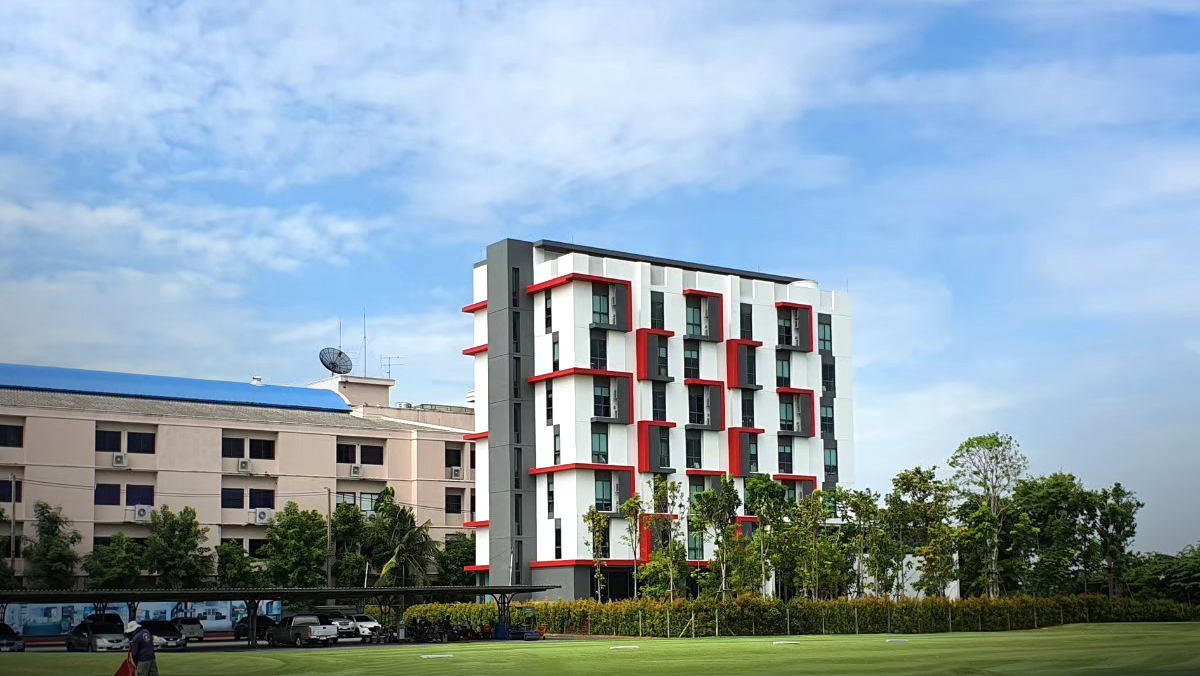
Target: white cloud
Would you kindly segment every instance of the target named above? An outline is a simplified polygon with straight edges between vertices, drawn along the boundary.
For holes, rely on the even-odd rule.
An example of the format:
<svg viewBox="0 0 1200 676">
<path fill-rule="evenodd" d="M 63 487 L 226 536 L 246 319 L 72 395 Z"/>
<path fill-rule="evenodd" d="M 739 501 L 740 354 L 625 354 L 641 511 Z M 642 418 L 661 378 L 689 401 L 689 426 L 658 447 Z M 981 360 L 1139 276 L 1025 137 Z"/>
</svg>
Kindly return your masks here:
<svg viewBox="0 0 1200 676">
<path fill-rule="evenodd" d="M 854 306 L 855 364 L 860 369 L 876 364 L 900 364 L 916 362 L 942 350 L 951 341 L 951 293 L 943 283 L 934 280 L 917 278 L 896 270 L 879 268 L 856 271 L 851 275 Z"/>
</svg>

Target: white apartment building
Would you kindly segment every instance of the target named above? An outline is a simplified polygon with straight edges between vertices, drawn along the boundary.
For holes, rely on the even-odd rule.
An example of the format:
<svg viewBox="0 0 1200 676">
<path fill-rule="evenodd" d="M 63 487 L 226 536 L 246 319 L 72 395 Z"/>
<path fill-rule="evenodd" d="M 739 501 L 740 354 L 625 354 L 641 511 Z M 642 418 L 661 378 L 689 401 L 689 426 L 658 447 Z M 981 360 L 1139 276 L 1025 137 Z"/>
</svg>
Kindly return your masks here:
<svg viewBox="0 0 1200 676">
<path fill-rule="evenodd" d="M 585 597 L 591 594 L 592 556 L 581 516 L 592 506 L 611 515 L 606 565 L 616 571 L 650 557 L 650 537 L 638 553 L 618 537 L 626 529 L 616 507 L 632 494 L 649 495 L 655 475 L 682 483 L 693 493 L 710 487 L 717 476 L 731 475 L 741 491 L 746 476 L 769 475 L 801 495 L 854 480 L 850 304 L 846 293 L 821 290 L 814 281 L 656 258 L 558 242 L 505 240 L 488 246 L 487 259 L 474 266 L 474 302 L 462 309 L 474 317 L 475 345 L 463 351 L 475 360 L 476 431 L 465 438 L 476 443 L 481 470 L 477 478 L 477 555 L 473 567 L 481 583 L 561 584 L 550 596 Z M 699 537 L 689 536 L 689 559 L 701 566 L 714 552 Z M 609 590 L 619 597 L 629 578 L 612 577 Z"/>
</svg>

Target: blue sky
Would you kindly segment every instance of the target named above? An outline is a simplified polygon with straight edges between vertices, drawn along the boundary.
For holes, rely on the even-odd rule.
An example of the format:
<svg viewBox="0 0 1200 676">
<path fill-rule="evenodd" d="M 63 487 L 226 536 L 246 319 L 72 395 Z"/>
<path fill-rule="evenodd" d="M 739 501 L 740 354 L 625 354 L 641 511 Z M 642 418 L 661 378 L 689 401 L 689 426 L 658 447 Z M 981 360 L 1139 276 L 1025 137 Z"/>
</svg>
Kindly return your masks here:
<svg viewBox="0 0 1200 676">
<path fill-rule="evenodd" d="M 470 268 L 487 243 L 503 237 L 549 238 L 812 278 L 854 293 L 859 484 L 881 489 L 904 466 L 940 463 L 966 435 L 999 429 L 1017 436 L 1036 471 L 1073 470 L 1093 486 L 1121 480 L 1147 501 L 1137 544 L 1170 551 L 1197 540 L 1200 377 L 1200 147 L 1200 0 L 887 0 L 787 2 L 508 2 L 336 3 L 67 2 L 11 0 L 0 6 L 0 344 L 4 361 L 299 384 L 321 376 L 315 352 L 337 341 L 339 318 L 345 321 L 344 343 L 358 357 L 363 312 L 369 320 L 368 370 L 378 375 L 383 354 L 404 357 L 394 372 L 399 400 L 458 402 L 469 387 L 469 320 L 456 309 L 470 300 Z"/>
</svg>

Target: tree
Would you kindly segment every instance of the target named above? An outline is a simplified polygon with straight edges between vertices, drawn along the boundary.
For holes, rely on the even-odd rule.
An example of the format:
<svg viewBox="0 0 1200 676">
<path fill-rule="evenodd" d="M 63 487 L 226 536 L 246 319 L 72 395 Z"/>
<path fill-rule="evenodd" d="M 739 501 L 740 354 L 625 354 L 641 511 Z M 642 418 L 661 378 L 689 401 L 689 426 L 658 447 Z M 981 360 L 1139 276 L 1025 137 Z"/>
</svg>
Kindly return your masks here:
<svg viewBox="0 0 1200 676">
<path fill-rule="evenodd" d="M 950 523 L 951 485 L 936 478 L 936 467 L 925 469 L 917 467 L 899 473 L 893 479 L 893 491 L 885 499 L 893 523 L 907 553 L 918 558 L 917 569 L 922 576 L 913 586 L 929 595 L 943 596 L 945 587 L 954 578 L 957 533 Z"/>
<path fill-rule="evenodd" d="M 217 585 L 222 588 L 251 588 L 263 586 L 262 573 L 254 568 L 254 562 L 247 554 L 239 542 L 226 542 L 221 544 L 216 548 L 217 568 Z"/>
<path fill-rule="evenodd" d="M 665 594 L 656 593 L 655 598 L 667 598 L 674 601 L 678 588 L 677 582 L 684 580 L 689 573 L 684 530 L 681 526 L 687 504 L 682 486 L 679 482 L 666 480 L 660 475 L 656 475 L 653 485 L 653 496 L 655 507 L 655 514 L 651 515 L 651 523 L 652 535 L 665 545 L 659 549 L 663 553 L 656 558 L 653 550 L 650 563 L 655 565 L 653 571 L 641 570 L 639 576 L 646 577 L 652 575 L 665 574 Z"/>
<path fill-rule="evenodd" d="M 296 502 L 288 502 L 283 510 L 277 511 L 268 524 L 266 532 L 266 543 L 259 549 L 259 555 L 266 560 L 264 580 L 276 586 L 300 588 L 324 586 L 326 581 L 324 568 L 327 549 L 325 519 L 316 510 L 301 510 Z"/>
<path fill-rule="evenodd" d="M 1128 547 L 1136 533 L 1136 512 L 1145 505 L 1118 482 L 1110 488 L 1102 489 L 1099 494 L 1098 527 L 1099 545 L 1108 579 L 1109 597 L 1116 596 L 1119 591 L 1118 585 L 1129 557 Z"/>
<path fill-rule="evenodd" d="M 415 584 L 422 585 L 428 582 L 430 569 L 436 561 L 437 546 L 430 535 L 431 521 L 418 524 L 412 508 L 396 504 L 394 498 L 394 492 L 390 487 L 380 493 L 375 505 L 375 516 L 370 523 L 368 539 L 370 543 L 368 558 L 379 570 L 378 584 L 383 585 L 396 581 L 402 586 Z"/>
<path fill-rule="evenodd" d="M 146 568 L 157 575 L 157 587 L 170 589 L 193 588 L 200 587 L 213 574 L 213 556 L 211 550 L 203 546 L 209 528 L 200 526 L 195 510 L 191 507 L 185 507 L 176 514 L 166 505 L 152 512 L 146 548 Z"/>
<path fill-rule="evenodd" d="M 592 504 L 582 518 L 587 536 L 584 545 L 589 548 L 593 555 L 594 575 L 596 586 L 597 601 L 603 601 L 604 574 L 603 569 L 603 559 L 608 555 L 609 529 L 609 518 L 605 513 L 597 511 Z"/>
<path fill-rule="evenodd" d="M 697 521 L 697 525 L 704 530 L 706 537 L 710 537 L 716 547 L 715 558 L 719 571 L 719 583 L 718 593 L 724 598 L 729 589 L 727 575 L 730 541 L 734 535 L 738 508 L 742 505 L 733 480 L 728 474 L 720 477 L 720 483 L 717 488 L 700 492 L 694 495 L 690 515 Z"/>
<path fill-rule="evenodd" d="M 778 560 L 778 553 L 774 545 L 774 531 L 785 525 L 791 506 L 787 496 L 787 489 L 779 482 L 762 475 L 755 475 L 745 479 L 745 505 L 747 513 L 756 515 L 758 519 L 758 527 L 755 532 L 755 539 L 759 549 L 760 579 L 759 590 L 766 594 L 768 575 L 767 568 L 769 561 L 775 569 L 774 562 Z"/>
<path fill-rule="evenodd" d="M 95 548 L 92 553 L 83 559 L 83 568 L 88 576 L 87 582 L 89 589 L 133 589 L 139 587 L 142 582 L 141 572 L 145 566 L 145 549 L 141 544 L 121 533 L 116 533 L 110 539 L 108 544 Z"/>
<path fill-rule="evenodd" d="M 649 511 L 641 499 L 635 494 L 619 505 L 618 509 L 626 523 L 623 539 L 631 548 L 633 564 L 633 598 L 639 598 L 638 586 L 639 582 L 639 559 L 641 554 L 643 533 L 642 528 L 646 517 Z"/>
<path fill-rule="evenodd" d="M 365 571 L 368 563 L 366 556 L 361 553 L 367 535 L 368 523 L 366 517 L 355 503 L 339 503 L 333 512 L 330 531 L 332 536 L 334 553 L 333 576 L 336 585 L 346 587 L 354 587 L 364 584 Z"/>
<path fill-rule="evenodd" d="M 999 524 L 1003 513 L 1004 499 L 1010 494 L 1015 483 L 1026 471 L 1028 462 L 1011 436 L 996 432 L 985 435 L 971 437 L 961 443 L 949 459 L 949 465 L 956 470 L 954 478 L 962 495 L 974 493 L 980 495 L 991 519 L 980 522 L 988 529 L 976 538 L 984 548 L 984 559 L 986 563 L 986 579 L 989 598 L 999 597 Z"/>
<path fill-rule="evenodd" d="M 438 551 L 436 559 L 439 581 L 441 585 L 458 586 L 469 586 L 474 584 L 473 575 L 465 571 L 463 567 L 471 565 L 474 561 L 476 544 L 474 535 L 469 537 L 457 536 L 448 536 L 442 549 Z"/>
<path fill-rule="evenodd" d="M 81 557 L 72 548 L 81 541 L 81 536 L 73 529 L 71 520 L 64 516 L 60 507 L 53 507 L 47 503 L 39 501 L 34 504 L 35 526 L 35 536 L 32 543 L 24 549 L 24 557 L 30 565 L 26 575 L 27 582 L 32 588 L 47 589 L 71 589 L 75 583 L 75 569 Z"/>
<path fill-rule="evenodd" d="M 1072 593 L 1080 576 L 1089 542 L 1096 500 L 1072 474 L 1056 473 L 1047 476 L 1024 479 L 1017 482 L 1012 499 L 1012 508 L 1018 515 L 1017 533 L 1023 546 L 1020 553 L 1022 570 L 1027 570 L 1025 582 L 1027 591 L 1035 595 L 1046 596 Z"/>
<path fill-rule="evenodd" d="M 9 564 L 10 548 L 12 544 L 9 537 L 2 535 L 9 532 L 8 519 L 4 509 L 0 507 L 0 543 L 0 590 L 14 589 L 18 587 L 17 581 L 14 572 Z"/>
</svg>

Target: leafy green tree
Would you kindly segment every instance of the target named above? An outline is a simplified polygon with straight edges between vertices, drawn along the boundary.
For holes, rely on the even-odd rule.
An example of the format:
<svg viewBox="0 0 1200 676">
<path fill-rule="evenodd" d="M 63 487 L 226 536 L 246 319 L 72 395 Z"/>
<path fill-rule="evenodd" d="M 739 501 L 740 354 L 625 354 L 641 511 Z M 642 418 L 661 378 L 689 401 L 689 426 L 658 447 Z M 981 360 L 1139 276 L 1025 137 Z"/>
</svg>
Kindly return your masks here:
<svg viewBox="0 0 1200 676">
<path fill-rule="evenodd" d="M 369 561 L 365 555 L 358 552 L 351 551 L 339 556 L 336 561 L 332 572 L 335 585 L 341 587 L 362 587 L 367 576 Z"/>
<path fill-rule="evenodd" d="M 71 589 L 75 583 L 75 570 L 81 557 L 72 548 L 81 541 L 81 536 L 74 530 L 72 521 L 63 515 L 60 507 L 53 507 L 47 503 L 39 501 L 34 504 L 35 526 L 35 538 L 24 550 L 24 557 L 30 564 L 25 578 L 29 586 L 40 589 Z"/>
<path fill-rule="evenodd" d="M 354 503 L 339 503 L 333 511 L 330 531 L 333 542 L 334 557 L 333 572 L 334 581 L 337 586 L 354 587 L 362 585 L 368 561 L 362 550 L 369 526 L 368 521 L 361 509 Z"/>
<path fill-rule="evenodd" d="M 1011 436 L 995 432 L 989 434 L 967 438 L 952 454 L 948 464 L 955 469 L 954 479 L 961 494 L 976 494 L 980 496 L 990 518 L 976 520 L 977 525 L 985 530 L 975 534 L 973 539 L 983 545 L 988 598 L 997 598 L 1000 592 L 999 564 L 1000 548 L 1000 525 L 1006 501 L 1016 482 L 1027 470 L 1028 462 Z M 940 538 L 942 534 L 940 528 L 937 534 Z"/>
<path fill-rule="evenodd" d="M 845 528 L 850 541 L 850 549 L 854 561 L 853 588 L 856 596 L 862 596 L 866 590 L 872 567 L 880 568 L 883 561 L 875 561 L 875 555 L 879 553 L 878 542 L 883 532 L 883 514 L 879 502 L 879 496 L 869 490 L 845 491 L 841 502 L 845 505 L 844 516 Z M 886 579 L 886 571 L 881 571 L 880 577 L 874 578 L 873 588 L 879 589 L 879 580 Z"/>
<path fill-rule="evenodd" d="M 1093 496 L 1072 474 L 1056 473 L 1047 476 L 1018 480 L 1012 499 L 1012 508 L 1019 516 L 1017 533 L 1021 535 L 1023 567 L 1028 570 L 1025 581 L 1026 591 L 1035 595 L 1046 596 L 1072 593 L 1076 588 L 1091 533 L 1095 503 Z"/>
<path fill-rule="evenodd" d="M 83 569 L 88 574 L 87 584 L 90 589 L 134 589 L 140 587 L 142 582 L 141 572 L 146 566 L 145 547 L 122 533 L 115 533 L 107 544 L 96 548 L 83 561 Z"/>
<path fill-rule="evenodd" d="M 643 597 L 662 600 L 673 600 L 679 592 L 675 585 L 688 578 L 689 572 L 686 560 L 686 547 L 681 541 L 668 541 L 664 546 L 652 551 L 648 562 L 641 567 L 639 576 L 641 584 L 640 591 Z"/>
<path fill-rule="evenodd" d="M 661 581 L 643 583 L 657 585 L 654 598 L 667 598 L 674 601 L 679 589 L 678 584 L 683 582 L 690 573 L 687 563 L 686 534 L 682 525 L 687 504 L 682 485 L 678 482 L 666 480 L 660 475 L 656 475 L 653 486 L 654 513 L 651 517 L 651 534 L 664 544 L 661 556 L 655 557 L 656 551 L 652 549 L 650 564 L 655 565 L 652 571 L 640 570 L 641 577 L 665 574 L 665 594 L 661 593 Z"/>
<path fill-rule="evenodd" d="M 829 503 L 820 490 L 799 500 L 789 522 L 789 528 L 783 535 L 785 549 L 796 561 L 794 584 L 807 596 L 814 599 L 836 596 L 838 590 L 843 587 L 848 578 L 847 565 L 848 549 L 841 538 L 841 530 L 827 525 L 830 514 Z"/>
<path fill-rule="evenodd" d="M 745 504 L 747 512 L 756 515 L 759 523 L 754 536 L 758 549 L 758 557 L 760 565 L 760 591 L 767 589 L 768 564 L 774 572 L 780 554 L 776 544 L 775 531 L 785 526 L 793 507 L 787 496 L 787 491 L 783 484 L 762 475 L 755 475 L 745 479 Z"/>
<path fill-rule="evenodd" d="M 3 508 L 0 508 L 0 590 L 16 589 L 18 585 L 14 572 L 9 564 L 10 550 L 11 545 L 10 538 L 3 534 L 10 533 L 10 528 L 7 516 Z"/>
<path fill-rule="evenodd" d="M 729 591 L 727 570 L 730 550 L 730 542 L 734 536 L 738 509 L 741 505 L 741 501 L 732 478 L 727 475 L 723 475 L 717 488 L 700 492 L 694 495 L 691 510 L 691 516 L 715 545 L 715 562 L 719 572 L 719 582 L 718 593 L 724 598 Z"/>
<path fill-rule="evenodd" d="M 618 511 L 625 520 L 625 531 L 622 537 L 623 541 L 631 547 L 633 564 L 633 598 L 639 598 L 639 561 L 641 550 L 643 533 L 642 528 L 643 523 L 650 511 L 646 504 L 635 494 L 618 506 Z"/>
<path fill-rule="evenodd" d="M 438 551 L 436 559 L 440 584 L 452 586 L 469 586 L 474 584 L 473 575 L 465 571 L 463 567 L 471 565 L 474 561 L 476 544 L 474 535 L 469 537 L 455 536 L 448 536 L 442 549 Z"/>
<path fill-rule="evenodd" d="M 427 521 L 418 525 L 413 509 L 396 503 L 393 490 L 389 488 L 381 492 L 375 504 L 375 516 L 370 522 L 367 539 L 370 544 L 367 555 L 372 565 L 379 569 L 378 584 L 383 585 L 395 582 L 402 586 L 428 584 L 429 573 L 436 560 L 437 545 L 430 535 L 431 522 Z"/>
<path fill-rule="evenodd" d="M 928 595 L 943 596 L 945 587 L 955 576 L 954 559 L 958 533 L 950 522 L 950 503 L 953 492 L 951 484 L 936 479 L 936 467 L 925 469 L 918 467 L 898 473 L 893 479 L 893 491 L 884 499 L 904 546 L 905 553 L 918 558 L 917 569 L 921 577 L 913 586 Z"/>
<path fill-rule="evenodd" d="M 262 572 L 256 569 L 254 560 L 249 557 L 239 542 L 228 542 L 218 545 L 215 551 L 217 560 L 217 587 L 234 589 L 259 587 L 264 586 Z"/>
<path fill-rule="evenodd" d="M 191 507 L 185 507 L 176 514 L 169 507 L 164 506 L 152 512 L 146 548 L 146 568 L 157 575 L 157 587 L 172 589 L 201 587 L 213 574 L 213 556 L 211 550 L 203 546 L 209 528 L 200 526 L 195 510 Z"/>
<path fill-rule="evenodd" d="M 1144 504 L 1136 499 L 1135 495 L 1125 489 L 1118 481 L 1112 487 L 1100 490 L 1097 522 L 1099 545 L 1108 579 L 1108 591 L 1111 598 L 1119 593 L 1119 584 L 1130 555 L 1129 545 L 1136 534 L 1136 513 Z"/>
<path fill-rule="evenodd" d="M 584 544 L 592 552 L 596 587 L 597 602 L 603 600 L 604 577 L 603 564 L 609 541 L 609 517 L 604 513 L 596 510 L 591 504 L 582 519 L 587 537 Z"/>
<path fill-rule="evenodd" d="M 299 588 L 325 586 L 325 562 L 327 551 L 326 526 L 324 518 L 316 510 L 301 510 L 296 502 L 288 502 L 283 510 L 278 510 L 269 522 L 266 532 L 266 542 L 258 552 L 265 561 L 264 579 L 274 586 Z"/>
</svg>

